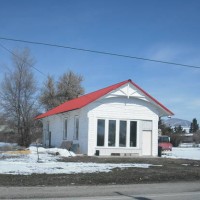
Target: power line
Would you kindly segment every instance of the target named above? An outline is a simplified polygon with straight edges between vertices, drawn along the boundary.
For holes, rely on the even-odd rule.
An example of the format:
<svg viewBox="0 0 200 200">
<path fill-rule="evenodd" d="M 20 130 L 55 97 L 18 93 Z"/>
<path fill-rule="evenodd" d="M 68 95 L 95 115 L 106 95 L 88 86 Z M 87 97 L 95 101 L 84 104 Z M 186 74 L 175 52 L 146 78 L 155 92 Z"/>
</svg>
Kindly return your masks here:
<svg viewBox="0 0 200 200">
<path fill-rule="evenodd" d="M 1 47 L 12 55 L 18 58 L 18 59 L 22 59 L 20 57 L 16 55 L 13 51 L 10 50 L 0 43 L 0 45 Z M 31 64 L 27 62 L 25 63 L 29 65 L 29 66 L 37 71 L 42 74 L 42 75 L 47 77 L 48 76 L 41 71 L 35 67 Z"/>
<path fill-rule="evenodd" d="M 0 43 L 0 45 L 1 47 L 12 55 L 18 58 L 19 59 L 21 59 L 21 57 L 20 57 L 14 53 L 14 52 L 10 50 Z M 29 66 L 36 70 L 40 73 L 46 77 L 48 77 L 48 76 L 39 70 L 35 67 L 30 64 L 31 63 L 26 62 Z M 96 102 L 98 102 L 102 103 L 104 102 L 100 100 L 96 100 Z M 88 97 L 86 98 L 88 98 L 92 100 L 94 100 L 92 98 Z M 54 81 L 57 83 L 59 83 L 59 81 Z M 55 96 L 54 98 L 56 98 Z"/>
<path fill-rule="evenodd" d="M 1 47 L 12 55 L 16 57 L 17 57 L 17 58 L 22 60 L 22 58 L 17 55 L 12 51 L 10 50 L 0 43 L 0 45 Z M 32 68 L 34 69 L 40 73 L 44 76 L 48 78 L 48 76 L 38 69 L 28 62 L 25 63 L 27 64 Z M 103 101 L 99 100 L 95 100 L 95 102 L 104 103 Z M 91 99 L 92 101 L 93 99 L 87 96 L 87 98 Z M 59 83 L 59 81 L 54 81 L 57 83 Z M 110 106 L 112 106 L 111 104 Z"/>
<path fill-rule="evenodd" d="M 153 62 L 165 64 L 174 65 L 183 67 L 192 68 L 200 69 L 200 66 L 190 65 L 178 63 L 167 61 L 152 59 L 141 57 L 127 55 L 123 54 L 119 54 L 110 52 L 102 51 L 93 50 L 89 49 L 81 48 L 74 47 L 61 45 L 46 43 L 42 42 L 38 42 L 23 40 L 16 39 L 10 38 L 0 37 L 0 40 L 4 40 L 18 42 L 27 43 L 37 45 L 41 45 L 53 47 L 69 49 L 73 50 L 89 52 L 90 53 L 94 53 L 106 55 L 127 58 L 140 60 Z"/>
</svg>

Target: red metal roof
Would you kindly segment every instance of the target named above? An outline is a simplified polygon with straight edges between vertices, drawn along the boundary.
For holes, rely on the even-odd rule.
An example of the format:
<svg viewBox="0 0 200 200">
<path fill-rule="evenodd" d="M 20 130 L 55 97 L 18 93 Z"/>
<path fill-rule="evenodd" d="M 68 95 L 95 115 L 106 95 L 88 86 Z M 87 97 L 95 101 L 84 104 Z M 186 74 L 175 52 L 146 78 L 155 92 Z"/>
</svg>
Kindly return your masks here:
<svg viewBox="0 0 200 200">
<path fill-rule="evenodd" d="M 79 97 L 75 99 L 68 101 L 50 110 L 45 113 L 38 116 L 35 118 L 38 119 L 44 118 L 46 117 L 57 114 L 74 110 L 79 109 L 98 99 L 103 96 L 127 83 L 131 83 L 133 85 L 137 88 L 154 102 L 162 108 L 171 115 L 173 115 L 173 113 L 163 105 L 146 92 L 136 84 L 129 79 L 129 80 L 124 81 L 110 86 L 96 91 Z"/>
</svg>

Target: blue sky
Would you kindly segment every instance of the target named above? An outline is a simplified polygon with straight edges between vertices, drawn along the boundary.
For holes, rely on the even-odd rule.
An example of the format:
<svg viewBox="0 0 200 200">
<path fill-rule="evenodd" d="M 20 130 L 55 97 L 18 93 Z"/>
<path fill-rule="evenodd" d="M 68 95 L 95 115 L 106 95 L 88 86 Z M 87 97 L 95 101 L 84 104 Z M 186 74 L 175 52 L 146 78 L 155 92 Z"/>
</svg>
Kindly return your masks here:
<svg viewBox="0 0 200 200">
<path fill-rule="evenodd" d="M 58 0 L 19 0 L 15 1 L 9 0 L 0 0 L 0 37 L 4 37 L 63 45 L 135 56 L 200 66 L 200 0 L 168 0 L 164 1 L 156 0 Z M 200 69 L 195 69 L 131 59 L 97 54 L 65 49 L 0 40 L 0 43 L 11 50 L 18 48 L 19 49 L 26 47 L 30 48 L 31 54 L 36 60 L 36 67 L 45 74 L 55 75 L 55 79 L 68 70 L 72 70 L 76 73 L 83 75 L 84 79 L 83 85 L 87 93 L 110 85 L 124 80 L 131 79 L 158 100 L 175 113 L 174 117 L 191 120 L 195 117 L 200 121 L 200 82 L 199 78 L 200 74 Z M 0 47 L 0 78 L 1 80 L 6 69 L 10 64 L 10 54 Z M 37 77 L 39 87 L 45 79 L 43 75 L 34 70 L 35 77 Z"/>
</svg>

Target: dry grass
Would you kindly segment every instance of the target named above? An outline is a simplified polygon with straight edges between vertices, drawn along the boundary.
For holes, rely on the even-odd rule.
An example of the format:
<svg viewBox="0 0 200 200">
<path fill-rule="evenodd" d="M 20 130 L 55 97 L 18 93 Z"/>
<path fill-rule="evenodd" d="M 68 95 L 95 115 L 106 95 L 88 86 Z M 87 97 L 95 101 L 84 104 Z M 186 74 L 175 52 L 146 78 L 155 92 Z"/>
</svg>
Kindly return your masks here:
<svg viewBox="0 0 200 200">
<path fill-rule="evenodd" d="M 14 151 L 4 151 L 5 154 L 16 155 L 26 155 L 31 153 L 30 150 L 16 150 Z"/>
</svg>

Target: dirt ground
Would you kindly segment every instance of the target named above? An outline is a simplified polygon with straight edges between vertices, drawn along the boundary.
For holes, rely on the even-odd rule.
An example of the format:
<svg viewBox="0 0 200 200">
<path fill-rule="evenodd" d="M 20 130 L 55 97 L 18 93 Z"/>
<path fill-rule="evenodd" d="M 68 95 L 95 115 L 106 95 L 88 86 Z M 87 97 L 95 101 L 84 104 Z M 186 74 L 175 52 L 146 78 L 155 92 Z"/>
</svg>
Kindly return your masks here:
<svg viewBox="0 0 200 200">
<path fill-rule="evenodd" d="M 85 162 L 108 163 L 140 163 L 151 164 L 155 165 L 148 168 L 149 169 L 139 168 L 128 168 L 124 169 L 116 168 L 110 172 L 106 173 L 77 174 L 50 174 L 52 175 L 46 174 L 18 175 L 12 175 L 0 174 L 0 186 L 54 186 L 77 185 L 88 185 L 111 184 L 129 184 L 150 183 L 169 182 L 192 181 L 200 181 L 200 161 L 178 159 L 160 158 L 145 158 L 137 157 L 133 158 L 121 157 L 111 157 L 107 158 L 99 157 L 78 156 L 76 157 L 66 158 L 61 161 L 68 162 Z"/>
</svg>

